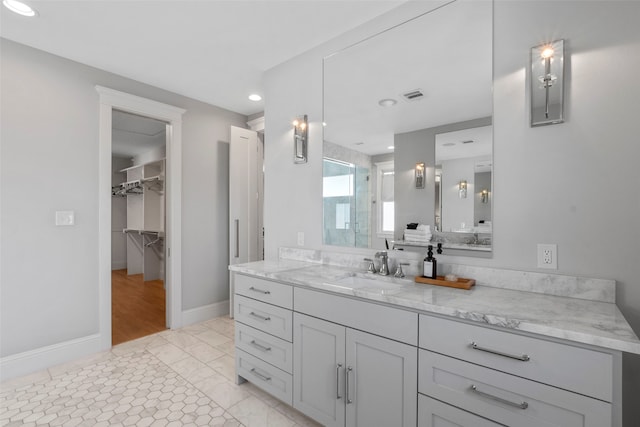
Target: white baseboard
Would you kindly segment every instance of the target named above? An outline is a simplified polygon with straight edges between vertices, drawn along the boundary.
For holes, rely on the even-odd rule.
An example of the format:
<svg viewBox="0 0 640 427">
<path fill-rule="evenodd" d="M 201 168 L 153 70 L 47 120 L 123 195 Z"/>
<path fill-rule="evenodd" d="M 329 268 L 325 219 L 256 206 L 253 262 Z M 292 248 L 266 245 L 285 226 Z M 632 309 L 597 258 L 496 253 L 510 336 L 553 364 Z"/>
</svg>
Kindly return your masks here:
<svg viewBox="0 0 640 427">
<path fill-rule="evenodd" d="M 13 378 L 36 372 L 59 364 L 64 363 L 101 351 L 100 342 L 100 334 L 96 334 L 67 341 L 0 358 L 0 382 Z"/>
<path fill-rule="evenodd" d="M 182 326 L 186 326 L 229 314 L 229 301 L 225 300 L 220 302 L 192 309 L 186 310 L 182 312 Z"/>
<path fill-rule="evenodd" d="M 125 260 L 121 261 L 112 261 L 111 266 L 111 270 L 117 270 L 126 269 L 127 267 L 127 261 Z"/>
</svg>

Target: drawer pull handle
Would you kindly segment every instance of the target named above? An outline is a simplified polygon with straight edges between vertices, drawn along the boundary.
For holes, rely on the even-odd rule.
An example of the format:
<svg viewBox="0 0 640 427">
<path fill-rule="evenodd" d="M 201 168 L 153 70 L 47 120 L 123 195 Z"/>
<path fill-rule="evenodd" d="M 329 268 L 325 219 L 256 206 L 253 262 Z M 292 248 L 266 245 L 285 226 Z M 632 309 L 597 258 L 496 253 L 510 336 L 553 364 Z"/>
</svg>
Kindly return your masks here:
<svg viewBox="0 0 640 427">
<path fill-rule="evenodd" d="M 339 363 L 336 367 L 336 397 L 337 399 L 341 399 L 343 397 L 340 395 L 339 384 L 339 372 L 343 365 Z"/>
<path fill-rule="evenodd" d="M 471 345 L 472 349 L 490 353 L 492 354 L 499 355 L 505 357 L 522 361 L 529 361 L 531 357 L 526 354 L 518 355 L 514 355 L 491 349 L 479 346 L 476 342 L 472 342 Z"/>
<path fill-rule="evenodd" d="M 255 347 L 265 352 L 270 351 L 271 351 L 271 347 L 267 347 L 262 345 L 258 343 L 254 340 L 253 340 L 249 343 L 251 344 Z"/>
<path fill-rule="evenodd" d="M 347 368 L 345 372 L 346 382 L 346 403 L 349 404 L 353 403 L 353 401 L 350 397 L 349 377 L 349 375 L 353 370 L 352 366 L 347 367 Z"/>
<path fill-rule="evenodd" d="M 258 289 L 252 286 L 252 287 L 249 288 L 249 290 L 260 293 L 267 295 L 268 295 L 272 292 L 269 291 L 265 291 L 265 290 Z"/>
<path fill-rule="evenodd" d="M 519 403 L 513 402 L 485 392 L 479 390 L 476 386 L 472 384 L 470 388 L 473 392 L 479 395 L 498 402 L 514 407 L 521 409 L 527 409 L 529 405 L 526 401 Z"/>
<path fill-rule="evenodd" d="M 250 312 L 250 315 L 261 320 L 265 321 L 269 321 L 271 320 L 270 317 L 266 317 L 255 313 L 256 312 Z"/>
<path fill-rule="evenodd" d="M 264 381 L 270 381 L 271 379 L 271 377 L 268 377 L 260 373 L 254 368 L 253 367 L 250 371 L 258 377 Z"/>
</svg>

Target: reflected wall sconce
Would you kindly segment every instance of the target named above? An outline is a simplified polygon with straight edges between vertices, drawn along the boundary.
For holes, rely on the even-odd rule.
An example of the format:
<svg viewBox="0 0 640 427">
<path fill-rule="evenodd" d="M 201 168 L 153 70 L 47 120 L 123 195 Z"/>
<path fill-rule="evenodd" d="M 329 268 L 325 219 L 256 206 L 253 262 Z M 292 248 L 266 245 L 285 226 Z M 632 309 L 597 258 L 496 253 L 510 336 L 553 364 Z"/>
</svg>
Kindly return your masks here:
<svg viewBox="0 0 640 427">
<path fill-rule="evenodd" d="M 294 149 L 294 163 L 298 164 L 307 162 L 308 129 L 307 115 L 304 115 L 297 118 L 293 121 Z"/>
<path fill-rule="evenodd" d="M 421 189 L 425 188 L 425 164 L 424 162 L 420 162 L 415 164 L 415 188 L 417 189 Z"/>
<path fill-rule="evenodd" d="M 489 196 L 489 192 L 487 189 L 483 189 L 480 194 L 481 196 L 481 202 L 484 203 L 488 203 Z"/>
<path fill-rule="evenodd" d="M 564 123 L 564 102 L 563 98 L 564 84 L 564 40 L 558 40 L 553 42 L 535 47 L 531 49 L 531 120 L 531 127 L 561 123 Z"/>
<path fill-rule="evenodd" d="M 462 199 L 467 197 L 467 181 L 465 180 L 461 180 L 459 183 L 458 188 L 459 186 L 459 198 L 461 198 Z"/>
</svg>

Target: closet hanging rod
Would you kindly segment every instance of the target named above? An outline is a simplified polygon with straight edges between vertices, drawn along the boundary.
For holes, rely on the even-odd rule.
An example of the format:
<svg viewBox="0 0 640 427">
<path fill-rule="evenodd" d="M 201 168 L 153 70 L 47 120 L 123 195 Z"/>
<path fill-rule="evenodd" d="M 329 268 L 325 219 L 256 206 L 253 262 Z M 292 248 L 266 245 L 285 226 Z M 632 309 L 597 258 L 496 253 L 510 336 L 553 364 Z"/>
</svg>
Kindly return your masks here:
<svg viewBox="0 0 640 427">
<path fill-rule="evenodd" d="M 135 229 L 125 228 L 121 231 L 124 233 L 136 233 L 140 235 L 146 235 L 155 236 L 159 238 L 164 238 L 165 234 L 161 231 L 155 231 L 145 230 Z"/>
<path fill-rule="evenodd" d="M 158 175 L 156 176 L 154 176 L 146 178 L 143 178 L 139 181 L 143 183 L 144 183 L 156 181 L 160 181 L 162 180 L 162 176 Z"/>
</svg>

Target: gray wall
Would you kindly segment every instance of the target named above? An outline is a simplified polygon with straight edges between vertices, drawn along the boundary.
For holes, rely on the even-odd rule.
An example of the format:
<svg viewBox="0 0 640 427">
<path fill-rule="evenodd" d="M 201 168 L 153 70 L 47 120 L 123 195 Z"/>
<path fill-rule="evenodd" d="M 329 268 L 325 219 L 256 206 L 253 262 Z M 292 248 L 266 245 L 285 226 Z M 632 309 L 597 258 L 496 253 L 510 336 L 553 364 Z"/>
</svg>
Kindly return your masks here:
<svg viewBox="0 0 640 427">
<path fill-rule="evenodd" d="M 2 125 L 1 134 L 1 264 L 0 317 L 1 357 L 98 333 L 98 93 L 93 86 L 101 85 L 186 109 L 183 119 L 182 265 L 183 311 L 228 299 L 228 207 L 228 143 L 230 125 L 244 127 L 247 117 L 2 39 L 1 44 Z M 54 227 L 55 210 L 75 210 L 77 225 L 71 227 Z"/>
<path fill-rule="evenodd" d="M 556 243 L 558 247 L 558 273 L 616 279 L 618 305 L 636 332 L 640 332 L 640 264 L 637 260 L 640 252 L 640 198 L 630 195 L 629 187 L 638 184 L 638 171 L 640 122 L 637 117 L 640 97 L 640 27 L 636 22 L 640 12 L 640 2 L 510 1 L 497 0 L 494 11 L 494 234 L 492 259 L 440 256 L 440 261 L 536 271 L 536 243 Z M 321 176 L 322 140 L 322 57 L 417 13 L 423 3 L 411 2 L 368 24 L 268 71 L 265 76 L 266 123 L 267 135 L 265 151 L 266 164 L 265 195 L 266 258 L 275 260 L 279 246 L 296 246 L 296 231 L 304 231 L 306 247 L 321 248 L 322 200 Z M 530 48 L 551 37 L 567 39 L 567 123 L 534 128 L 529 127 L 527 70 Z M 624 356 L 625 425 L 640 418 L 640 408 L 636 403 L 640 390 L 640 357 Z M 303 113 L 308 114 L 310 122 L 309 163 L 295 166 L 291 160 L 291 118 Z M 279 207 L 287 205 L 284 215 Z"/>
</svg>

